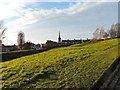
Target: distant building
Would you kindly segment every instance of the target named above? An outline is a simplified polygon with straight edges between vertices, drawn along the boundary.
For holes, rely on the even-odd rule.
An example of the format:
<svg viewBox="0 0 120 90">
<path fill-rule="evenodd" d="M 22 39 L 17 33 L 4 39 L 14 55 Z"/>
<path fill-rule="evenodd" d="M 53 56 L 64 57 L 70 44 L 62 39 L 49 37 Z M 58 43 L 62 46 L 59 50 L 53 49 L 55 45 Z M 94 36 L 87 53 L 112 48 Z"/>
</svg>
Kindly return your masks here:
<svg viewBox="0 0 120 90">
<path fill-rule="evenodd" d="M 82 40 L 82 42 L 88 42 L 92 40 L 87 38 L 86 40 Z"/>
<path fill-rule="evenodd" d="M 83 42 L 80 40 L 74 40 L 76 39 L 72 40 L 62 40 L 60 34 L 60 33 L 59 31 L 58 42 L 58 46 L 67 45 L 77 44 Z"/>
<path fill-rule="evenodd" d="M 69 45 L 82 43 L 82 42 L 81 38 L 80 40 L 74 40 L 76 39 L 72 40 L 62 40 L 62 44 L 65 45 Z"/>
<path fill-rule="evenodd" d="M 59 31 L 58 42 L 50 41 L 52 40 L 47 40 L 47 42 L 46 43 L 41 45 L 42 48 L 51 48 L 58 47 L 71 45 L 75 44 L 79 44 L 83 42 L 87 42 L 91 40 L 87 38 L 86 40 L 78 39 L 80 40 L 73 39 L 75 40 L 62 40 L 60 34 L 60 33 Z"/>
<path fill-rule="evenodd" d="M 42 49 L 43 48 L 46 48 L 47 47 L 46 44 L 41 44 Z"/>
<path fill-rule="evenodd" d="M 35 44 L 34 47 L 34 49 L 38 50 L 41 49 L 41 45 L 39 44 Z"/>
<path fill-rule="evenodd" d="M 24 45 L 24 49 L 37 49 L 35 50 L 40 49 L 41 49 L 41 45 L 39 44 L 35 44 L 31 42 L 26 42 Z"/>
<path fill-rule="evenodd" d="M 59 31 L 58 43 L 61 43 L 61 38 L 60 33 Z"/>
<path fill-rule="evenodd" d="M 17 46 L 15 45 L 2 45 L 2 52 L 8 52 L 18 50 Z"/>
<path fill-rule="evenodd" d="M 58 46 L 57 42 L 51 41 L 52 40 L 47 40 L 45 47 L 48 48 L 53 48 Z"/>
</svg>

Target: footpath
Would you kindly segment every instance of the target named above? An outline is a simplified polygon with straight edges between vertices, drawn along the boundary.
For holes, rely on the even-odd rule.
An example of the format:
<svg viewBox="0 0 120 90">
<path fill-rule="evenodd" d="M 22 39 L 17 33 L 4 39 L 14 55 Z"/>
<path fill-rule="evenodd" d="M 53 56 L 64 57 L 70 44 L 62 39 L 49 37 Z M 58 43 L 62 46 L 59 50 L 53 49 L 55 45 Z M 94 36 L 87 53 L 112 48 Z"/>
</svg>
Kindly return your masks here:
<svg viewBox="0 0 120 90">
<path fill-rule="evenodd" d="M 102 76 L 98 81 L 92 88 L 92 90 L 120 90 L 120 56 L 111 66 Z"/>
</svg>

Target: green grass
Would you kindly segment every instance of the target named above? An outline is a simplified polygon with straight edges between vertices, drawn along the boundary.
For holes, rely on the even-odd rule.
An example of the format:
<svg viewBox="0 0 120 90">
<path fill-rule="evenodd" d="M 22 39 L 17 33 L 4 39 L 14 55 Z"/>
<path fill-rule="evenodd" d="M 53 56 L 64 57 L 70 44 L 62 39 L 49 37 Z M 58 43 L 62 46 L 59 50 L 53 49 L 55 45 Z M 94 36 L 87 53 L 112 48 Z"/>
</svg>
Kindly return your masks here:
<svg viewBox="0 0 120 90">
<path fill-rule="evenodd" d="M 37 54 L 26 56 L 20 58 L 5 62 L 1 63 L 2 64 L 2 68 L 0 68 L 0 72 L 2 72 L 2 74 L 0 76 L 0 77 L 2 80 L 2 82 L 1 87 L 12 88 L 21 88 L 19 87 L 26 88 L 74 88 L 83 88 L 90 89 L 94 84 L 110 66 L 116 59 L 119 55 L 118 54 L 118 44 L 120 45 L 118 42 L 118 39 L 112 39 L 110 40 L 100 41 L 95 43 L 79 44 L 74 45 L 67 47 L 58 48 L 52 49 L 48 51 Z"/>
</svg>

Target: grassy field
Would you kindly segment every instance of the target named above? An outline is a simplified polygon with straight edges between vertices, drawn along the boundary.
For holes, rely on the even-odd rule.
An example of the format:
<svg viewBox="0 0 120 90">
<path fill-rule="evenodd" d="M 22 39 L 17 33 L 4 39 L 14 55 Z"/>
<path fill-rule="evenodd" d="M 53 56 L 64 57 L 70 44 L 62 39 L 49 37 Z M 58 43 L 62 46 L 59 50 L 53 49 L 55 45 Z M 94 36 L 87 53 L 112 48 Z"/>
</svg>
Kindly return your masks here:
<svg viewBox="0 0 120 90">
<path fill-rule="evenodd" d="M 2 64 L 2 68 L 0 68 L 0 72 L 2 72 L 2 74 L 0 74 L 0 79 L 1 77 L 2 81 L 1 87 L 12 88 L 21 88 L 19 87 L 26 88 L 83 88 L 88 89 L 92 87 L 92 86 L 101 76 L 110 66 L 116 59 L 119 55 L 118 54 L 118 44 L 120 45 L 118 42 L 118 39 L 112 39 L 110 40 L 101 41 L 94 43 L 82 44 L 78 44 L 67 47 L 58 48 L 52 49 L 48 51 L 37 54 L 26 56 L 20 58 L 5 62 L 1 63 L 0 64 Z"/>
</svg>

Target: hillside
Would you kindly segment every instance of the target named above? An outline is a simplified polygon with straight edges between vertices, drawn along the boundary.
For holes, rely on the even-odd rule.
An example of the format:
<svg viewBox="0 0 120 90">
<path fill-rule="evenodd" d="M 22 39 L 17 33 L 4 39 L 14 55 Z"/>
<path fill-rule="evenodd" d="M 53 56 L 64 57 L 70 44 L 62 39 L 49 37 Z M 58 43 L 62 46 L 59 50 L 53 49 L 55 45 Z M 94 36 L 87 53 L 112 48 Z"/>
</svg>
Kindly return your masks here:
<svg viewBox="0 0 120 90">
<path fill-rule="evenodd" d="M 118 39 L 112 39 L 110 40 L 101 41 L 94 43 L 82 44 L 78 44 L 67 47 L 58 48 L 52 49 L 48 51 L 37 54 L 26 56 L 20 58 L 5 62 L 1 63 L 2 64 L 2 68 L 0 68 L 0 69 L 2 73 L 0 76 L 0 77 L 2 80 L 2 86 L 0 87 L 13 88 L 21 88 L 19 87 L 26 88 L 74 88 L 84 88 L 88 89 L 92 87 L 92 86 L 102 75 L 110 66 L 116 59 L 118 56 L 118 44 L 120 45 L 118 42 Z"/>
</svg>

